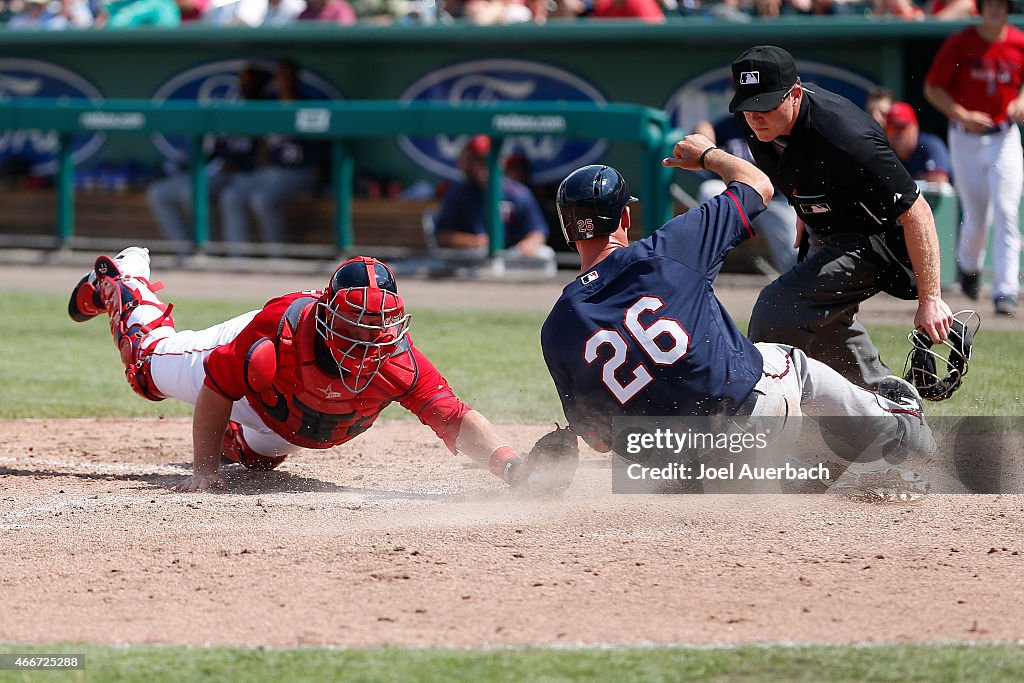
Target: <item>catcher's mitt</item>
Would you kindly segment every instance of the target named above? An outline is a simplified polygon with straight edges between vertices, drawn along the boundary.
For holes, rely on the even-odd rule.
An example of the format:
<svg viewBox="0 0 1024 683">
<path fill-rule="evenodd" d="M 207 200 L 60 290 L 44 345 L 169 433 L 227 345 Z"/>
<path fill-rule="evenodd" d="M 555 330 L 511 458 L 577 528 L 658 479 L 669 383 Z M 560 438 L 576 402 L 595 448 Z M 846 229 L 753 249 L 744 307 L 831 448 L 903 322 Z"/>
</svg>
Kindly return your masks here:
<svg viewBox="0 0 1024 683">
<path fill-rule="evenodd" d="M 569 488 L 574 476 L 579 460 L 579 452 L 577 436 L 568 426 L 561 428 L 555 422 L 555 429 L 541 437 L 532 448 L 525 461 L 525 476 L 519 480 L 531 491 L 550 492 L 561 492 Z"/>
</svg>

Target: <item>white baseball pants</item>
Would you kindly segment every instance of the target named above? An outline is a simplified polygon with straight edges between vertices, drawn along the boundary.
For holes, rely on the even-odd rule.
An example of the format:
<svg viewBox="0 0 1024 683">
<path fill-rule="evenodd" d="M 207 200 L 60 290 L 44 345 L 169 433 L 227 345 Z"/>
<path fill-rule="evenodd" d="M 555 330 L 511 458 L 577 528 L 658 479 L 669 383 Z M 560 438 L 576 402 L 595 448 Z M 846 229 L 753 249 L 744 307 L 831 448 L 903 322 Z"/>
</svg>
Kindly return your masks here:
<svg viewBox="0 0 1024 683">
<path fill-rule="evenodd" d="M 994 270 L 993 297 L 1008 296 L 1016 299 L 1019 293 L 1019 276 L 1021 241 L 1018 218 L 1024 180 L 1024 152 L 1022 148 L 1020 131 L 1017 125 L 1010 125 L 1006 130 L 982 135 L 967 133 L 958 126 L 950 125 L 948 137 L 955 183 L 964 213 L 956 259 L 964 272 L 980 273 L 984 265 L 989 225 L 993 226 L 993 258 Z"/>
</svg>

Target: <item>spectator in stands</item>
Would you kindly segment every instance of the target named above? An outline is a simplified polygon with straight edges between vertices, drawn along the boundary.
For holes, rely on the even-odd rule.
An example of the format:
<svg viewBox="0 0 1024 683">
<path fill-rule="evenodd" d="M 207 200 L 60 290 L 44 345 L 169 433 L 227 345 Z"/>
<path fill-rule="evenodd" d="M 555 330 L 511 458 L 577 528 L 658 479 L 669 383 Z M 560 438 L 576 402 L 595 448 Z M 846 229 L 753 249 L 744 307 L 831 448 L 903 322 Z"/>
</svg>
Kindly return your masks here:
<svg viewBox="0 0 1024 683">
<path fill-rule="evenodd" d="M 307 7 L 298 17 L 298 21 L 315 21 L 345 26 L 355 25 L 357 18 L 354 10 L 347 0 L 307 0 Z"/>
<path fill-rule="evenodd" d="M 598 19 L 635 19 L 650 23 L 663 23 L 665 19 L 663 11 L 656 0 L 594 0 L 593 9 L 589 16 Z"/>
<path fill-rule="evenodd" d="M 211 7 L 211 0 L 176 0 L 181 16 L 181 23 L 196 22 L 202 20 L 205 14 Z"/>
<path fill-rule="evenodd" d="M 588 10 L 588 5 L 585 5 L 584 0 L 531 0 L 529 4 L 535 23 L 542 24 L 549 20 L 556 20 L 575 19 Z"/>
<path fill-rule="evenodd" d="M 359 22 L 365 22 L 389 24 L 404 17 L 405 13 L 405 0 L 349 0 Z"/>
<path fill-rule="evenodd" d="M 261 237 L 271 256 L 280 256 L 280 247 L 287 239 L 285 211 L 287 204 L 303 193 L 313 190 L 321 179 L 323 155 L 323 142 L 315 140 L 293 138 L 282 135 L 267 135 L 260 143 L 256 170 L 238 178 L 221 192 L 221 211 L 225 240 L 230 244 L 249 242 L 250 228 L 249 209 L 255 217 Z M 294 61 L 287 59 L 280 62 L 274 76 L 276 99 L 283 102 L 293 102 L 300 99 L 298 68 Z"/>
<path fill-rule="evenodd" d="M 82 0 L 65 0 L 61 2 L 49 2 L 45 0 L 26 0 L 21 10 L 12 16 L 7 25 L 10 29 L 23 30 L 61 30 L 73 28 L 87 28 L 92 25 L 92 14 Z"/>
<path fill-rule="evenodd" d="M 848 3 L 841 0 L 809 0 L 809 2 L 794 3 L 794 6 L 800 15 L 809 16 L 820 16 L 849 15 L 851 11 Z"/>
<path fill-rule="evenodd" d="M 783 0 L 754 0 L 753 6 L 756 16 L 767 19 L 778 18 L 783 14 L 784 6 Z"/>
<path fill-rule="evenodd" d="M 267 0 L 267 11 L 260 25 L 264 27 L 277 27 L 292 24 L 296 22 L 301 14 L 306 8 L 306 0 Z"/>
<path fill-rule="evenodd" d="M 214 6 L 205 14 L 205 19 L 208 23 L 219 26 L 257 27 L 264 26 L 275 26 L 289 23 L 297 18 L 306 7 L 306 0 L 238 0 Z"/>
<path fill-rule="evenodd" d="M 797 217 L 795 210 L 790 206 L 784 194 L 776 192 L 765 211 L 752 221 L 756 234 L 763 236 L 769 248 L 772 267 L 780 273 L 786 272 L 796 264 L 798 252 L 795 246 Z M 735 156 L 753 163 L 751 152 L 733 115 L 725 115 L 713 125 L 708 121 L 697 122 L 693 131 L 707 137 L 717 146 Z M 698 190 L 698 200 L 701 204 L 725 190 L 725 183 L 716 175 L 709 172 L 702 172 L 703 181 Z M 768 274 L 772 276 L 771 269 L 762 268 Z"/>
<path fill-rule="evenodd" d="M 469 0 L 465 3 L 464 12 L 464 19 L 476 25 L 496 25 L 526 23 L 532 21 L 533 15 L 523 0 Z"/>
<path fill-rule="evenodd" d="M 865 104 L 865 111 L 871 115 L 884 131 L 887 124 L 887 115 L 892 105 L 894 99 L 894 95 L 890 89 L 883 86 L 879 86 L 874 88 L 868 93 Z"/>
<path fill-rule="evenodd" d="M 62 22 L 58 21 L 56 16 L 49 12 L 46 0 L 26 0 L 22 9 L 13 14 L 7 25 L 10 29 L 21 30 L 58 30 L 66 27 Z"/>
<path fill-rule="evenodd" d="M 99 27 L 116 28 L 142 27 L 146 26 L 159 27 L 176 27 L 180 25 L 181 15 L 177 2 L 173 0 L 108 0 L 102 5 L 102 9 L 96 18 L 95 25 Z"/>
<path fill-rule="evenodd" d="M 151 184 L 147 190 L 148 201 L 165 239 L 178 242 L 178 254 L 180 259 L 191 252 L 192 231 L 189 219 L 192 207 L 192 189 L 191 176 L 186 167 L 180 167 L 169 176 Z M 223 206 L 223 191 L 255 169 L 258 139 L 249 136 L 223 136 L 208 139 L 207 143 L 210 147 L 210 161 L 206 169 L 209 196 L 217 198 Z M 238 75 L 239 98 L 245 100 L 260 100 L 270 78 L 270 73 L 248 65 Z"/>
<path fill-rule="evenodd" d="M 744 0 L 719 0 L 708 4 L 707 9 L 707 13 L 712 19 L 737 23 L 745 23 L 751 21 L 750 5 Z"/>
<path fill-rule="evenodd" d="M 480 135 L 471 138 L 460 154 L 459 163 L 465 178 L 451 187 L 445 195 L 435 222 L 435 237 L 439 247 L 485 251 L 489 248 L 489 238 L 484 224 L 485 194 L 489 176 L 487 162 L 491 144 L 489 137 Z M 515 255 L 554 261 L 554 253 L 547 244 L 548 225 L 531 190 L 523 184 L 508 177 L 503 177 L 501 211 L 505 231 L 505 249 Z"/>
<path fill-rule="evenodd" d="M 67 19 L 67 24 L 66 28 L 73 29 L 84 29 L 92 27 L 94 22 L 94 16 L 92 6 L 89 0 L 63 0 L 60 4 L 60 9 L 59 14 Z"/>
<path fill-rule="evenodd" d="M 874 16 L 883 16 L 892 17 L 909 21 L 920 21 L 925 19 L 925 12 L 911 0 L 874 0 L 872 10 Z"/>
<path fill-rule="evenodd" d="M 949 151 L 943 140 L 934 134 L 920 131 L 916 114 L 912 106 L 904 102 L 894 102 L 889 110 L 886 129 L 887 136 L 894 151 L 914 180 L 936 183 L 949 183 L 952 168 Z"/>
<path fill-rule="evenodd" d="M 971 19 L 978 16 L 978 3 L 974 0 L 929 0 L 925 6 L 925 12 L 928 18 L 943 20 L 960 20 Z"/>
</svg>

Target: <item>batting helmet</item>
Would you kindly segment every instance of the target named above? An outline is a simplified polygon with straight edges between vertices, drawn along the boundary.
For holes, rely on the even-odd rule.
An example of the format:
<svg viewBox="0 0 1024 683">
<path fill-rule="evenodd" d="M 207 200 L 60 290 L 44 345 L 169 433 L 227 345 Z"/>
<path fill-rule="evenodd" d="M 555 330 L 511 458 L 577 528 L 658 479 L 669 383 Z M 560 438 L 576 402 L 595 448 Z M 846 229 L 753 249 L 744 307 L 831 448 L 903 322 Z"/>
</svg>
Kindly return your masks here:
<svg viewBox="0 0 1024 683">
<path fill-rule="evenodd" d="M 404 310 L 404 305 L 397 292 L 397 286 L 393 272 L 384 263 L 368 257 L 355 257 L 340 265 L 333 274 L 317 305 L 316 320 L 317 335 L 337 366 L 344 385 L 355 394 L 365 390 L 386 361 L 398 352 L 408 331 L 410 317 Z"/>
<path fill-rule="evenodd" d="M 955 313 L 948 338 L 941 343 L 948 351 L 948 355 L 944 357 L 945 350 L 936 351 L 929 336 L 920 330 L 915 330 L 908 334 L 908 339 L 912 346 L 905 364 L 905 379 L 913 384 L 923 399 L 934 401 L 941 401 L 950 398 L 961 385 L 963 379 L 969 371 L 969 364 L 973 350 L 974 338 L 980 327 L 980 317 L 975 310 L 966 310 Z M 939 377 L 938 370 L 945 364 L 946 377 Z"/>
<path fill-rule="evenodd" d="M 598 165 L 588 165 L 573 172 L 563 180 L 558 189 L 556 200 L 559 219 L 564 237 L 570 246 L 576 241 L 612 234 L 618 229 L 624 207 L 639 200 L 629 194 L 625 180 L 619 172 L 610 166 Z"/>
</svg>

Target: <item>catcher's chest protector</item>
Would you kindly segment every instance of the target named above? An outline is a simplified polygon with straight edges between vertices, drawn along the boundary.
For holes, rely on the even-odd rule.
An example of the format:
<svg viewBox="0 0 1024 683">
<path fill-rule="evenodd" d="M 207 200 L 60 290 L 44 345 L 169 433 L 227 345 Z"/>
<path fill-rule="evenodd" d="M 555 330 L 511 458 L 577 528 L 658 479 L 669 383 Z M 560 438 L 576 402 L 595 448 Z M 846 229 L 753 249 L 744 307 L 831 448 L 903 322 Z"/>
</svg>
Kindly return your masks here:
<svg viewBox="0 0 1024 683">
<path fill-rule="evenodd" d="M 285 313 L 277 340 L 277 368 L 270 388 L 259 393 L 249 392 L 246 398 L 268 426 L 294 444 L 307 448 L 329 448 L 347 441 L 367 430 L 383 409 L 412 386 L 417 376 L 409 353 L 404 353 L 389 360 L 367 388 L 358 394 L 352 394 L 339 377 L 326 374 L 316 362 L 314 351 L 314 305 L 306 305 L 298 316 L 289 316 L 291 309 Z"/>
</svg>

